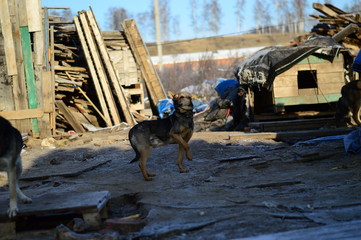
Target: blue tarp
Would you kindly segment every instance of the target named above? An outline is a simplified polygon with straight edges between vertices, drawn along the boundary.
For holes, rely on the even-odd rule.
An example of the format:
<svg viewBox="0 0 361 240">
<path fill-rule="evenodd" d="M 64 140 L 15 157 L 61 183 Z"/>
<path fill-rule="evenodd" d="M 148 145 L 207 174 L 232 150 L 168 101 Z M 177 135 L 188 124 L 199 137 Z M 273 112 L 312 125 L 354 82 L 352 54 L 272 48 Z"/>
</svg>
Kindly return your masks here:
<svg viewBox="0 0 361 240">
<path fill-rule="evenodd" d="M 345 136 L 344 139 L 344 143 L 345 151 L 348 153 L 356 154 L 360 154 L 361 152 L 361 128 L 357 128 L 359 129 L 353 131 Z"/>
<path fill-rule="evenodd" d="M 173 114 L 175 110 L 174 107 L 172 99 L 161 99 L 163 100 L 159 100 L 157 104 L 157 108 L 160 118 L 164 118 Z M 192 99 L 193 107 L 193 112 L 196 113 L 203 111 L 210 105 L 204 103 L 198 99 Z"/>
<path fill-rule="evenodd" d="M 220 96 L 230 87 L 235 87 L 240 84 L 239 83 L 238 80 L 234 79 L 225 79 L 227 80 L 223 80 L 219 82 L 215 88 L 215 89 Z"/>
</svg>

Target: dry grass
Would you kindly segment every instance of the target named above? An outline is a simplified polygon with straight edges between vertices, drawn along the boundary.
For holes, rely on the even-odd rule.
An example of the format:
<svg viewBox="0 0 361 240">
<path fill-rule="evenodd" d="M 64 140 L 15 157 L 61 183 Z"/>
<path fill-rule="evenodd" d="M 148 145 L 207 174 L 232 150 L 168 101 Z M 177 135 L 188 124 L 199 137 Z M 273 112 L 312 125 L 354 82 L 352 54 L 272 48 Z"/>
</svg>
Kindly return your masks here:
<svg viewBox="0 0 361 240">
<path fill-rule="evenodd" d="M 283 34 L 279 33 L 273 34 L 252 34 L 233 36 L 206 38 L 178 41 L 165 42 L 163 45 L 163 55 L 167 55 L 184 53 L 199 52 L 211 51 L 227 49 L 232 49 L 252 47 L 263 46 L 286 45 L 290 43 L 293 39 L 299 35 L 299 34 L 292 33 L 294 34 L 288 33 Z M 157 48 L 155 43 L 147 43 L 147 47 L 151 56 L 157 55 Z"/>
</svg>

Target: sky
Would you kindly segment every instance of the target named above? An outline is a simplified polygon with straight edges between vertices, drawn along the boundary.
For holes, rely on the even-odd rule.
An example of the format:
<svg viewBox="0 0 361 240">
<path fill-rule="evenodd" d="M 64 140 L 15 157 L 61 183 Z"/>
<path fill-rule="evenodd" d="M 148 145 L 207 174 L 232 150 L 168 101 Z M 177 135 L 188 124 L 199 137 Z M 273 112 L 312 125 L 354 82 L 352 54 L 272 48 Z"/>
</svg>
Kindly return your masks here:
<svg viewBox="0 0 361 240">
<path fill-rule="evenodd" d="M 138 13 L 150 11 L 154 0 L 63 0 L 59 1 L 51 0 L 42 0 L 42 6 L 53 7 L 69 7 L 73 14 L 77 14 L 78 11 L 92 9 L 96 19 L 102 31 L 111 29 L 108 28 L 108 17 L 110 8 L 124 8 L 126 11 L 134 16 Z M 219 4 L 221 5 L 222 17 L 220 30 L 216 35 L 232 35 L 245 33 L 255 27 L 253 9 L 255 0 L 246 0 L 244 8 L 245 15 L 242 27 L 239 32 L 236 23 L 235 6 L 236 0 L 219 0 Z M 176 36 L 175 35 L 171 35 L 169 40 L 178 40 L 191 39 L 196 37 L 193 31 L 190 14 L 191 10 L 189 0 L 168 0 L 171 13 L 171 15 L 177 17 L 180 25 L 180 34 Z M 307 0 L 306 8 L 306 16 L 313 13 L 318 13 L 312 7 L 312 3 L 317 2 L 324 3 L 324 0 L 315 1 Z M 154 38 L 150 31 L 145 32 L 141 30 L 142 37 L 145 42 L 153 42 Z M 339 8 L 344 9 L 345 5 L 345 0 L 329 0 L 332 4 Z M 269 2 L 270 12 L 274 13 L 272 2 L 272 0 L 262 0 L 262 2 Z M 197 37 L 210 37 L 209 33 L 202 33 L 197 35 Z M 275 17 L 273 17 L 271 24 L 276 25 Z M 202 6 L 203 0 L 198 1 Z"/>
</svg>

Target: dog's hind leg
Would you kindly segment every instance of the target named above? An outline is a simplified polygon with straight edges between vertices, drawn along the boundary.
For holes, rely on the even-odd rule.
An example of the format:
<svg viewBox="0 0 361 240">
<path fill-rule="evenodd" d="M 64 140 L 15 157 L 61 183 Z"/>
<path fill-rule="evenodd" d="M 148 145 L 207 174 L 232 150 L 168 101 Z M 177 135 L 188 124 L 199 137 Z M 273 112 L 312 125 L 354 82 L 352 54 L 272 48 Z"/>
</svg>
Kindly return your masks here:
<svg viewBox="0 0 361 240">
<path fill-rule="evenodd" d="M 151 181 L 153 176 L 155 176 L 155 174 L 151 173 L 146 170 L 146 162 L 151 151 L 151 147 L 144 147 L 139 151 L 140 157 L 139 167 L 140 167 L 142 173 L 145 180 L 147 181 Z"/>
<path fill-rule="evenodd" d="M 17 195 L 23 203 L 31 203 L 32 201 L 32 199 L 26 196 L 21 190 L 18 182 L 20 178 L 22 171 L 22 163 L 21 156 L 18 156 L 17 160 L 16 169 L 16 189 Z"/>
</svg>

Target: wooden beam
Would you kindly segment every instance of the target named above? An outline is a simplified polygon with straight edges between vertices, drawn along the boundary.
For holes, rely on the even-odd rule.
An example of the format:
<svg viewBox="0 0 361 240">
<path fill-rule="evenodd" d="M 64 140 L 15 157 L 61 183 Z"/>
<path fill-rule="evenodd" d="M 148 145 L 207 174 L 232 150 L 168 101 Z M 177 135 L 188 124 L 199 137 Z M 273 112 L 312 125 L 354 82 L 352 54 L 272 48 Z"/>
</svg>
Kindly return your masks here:
<svg viewBox="0 0 361 240">
<path fill-rule="evenodd" d="M 166 93 L 161 82 L 157 73 L 153 65 L 149 54 L 145 44 L 144 43 L 137 27 L 135 20 L 124 20 L 122 24 L 123 29 L 137 63 L 140 68 L 145 81 L 146 85 L 153 108 L 152 107 L 153 112 L 157 113 L 156 106 L 159 100 L 167 98 Z"/>
<path fill-rule="evenodd" d="M 360 29 L 358 25 L 353 23 L 351 24 L 350 24 L 345 28 L 333 36 L 332 37 L 335 41 L 339 42 L 343 40 L 346 37 L 353 33 L 354 33 Z"/>
<path fill-rule="evenodd" d="M 1 116 L 9 120 L 17 120 L 33 118 L 41 118 L 44 114 L 44 113 L 43 109 L 27 109 L 23 110 L 9 111 L 0 112 L 0 116 Z"/>
<path fill-rule="evenodd" d="M 104 65 L 107 71 L 118 100 L 122 109 L 126 122 L 132 126 L 136 123 L 134 118 L 130 111 L 130 107 L 128 101 L 125 96 L 124 91 L 115 72 L 113 63 L 110 59 L 109 54 L 104 43 L 101 33 L 97 24 L 92 10 L 86 12 L 90 25 L 92 28 L 101 55 L 104 62 Z"/>
<path fill-rule="evenodd" d="M 112 125 L 109 112 L 106 104 L 104 96 L 97 73 L 96 73 L 94 64 L 90 55 L 90 50 L 86 42 L 84 33 L 79 21 L 79 17 L 78 16 L 74 16 L 74 20 L 77 31 L 87 62 L 88 66 L 94 85 L 98 98 L 102 112 L 104 116 L 104 120 L 107 126 L 112 126 Z"/>
<path fill-rule="evenodd" d="M 250 139 L 276 139 L 294 137 L 315 137 L 332 136 L 346 134 L 352 131 L 352 129 L 341 129 L 319 130 L 314 130 L 298 131 L 276 132 L 271 132 L 249 133 L 233 133 L 229 134 L 229 140 Z"/>
</svg>

